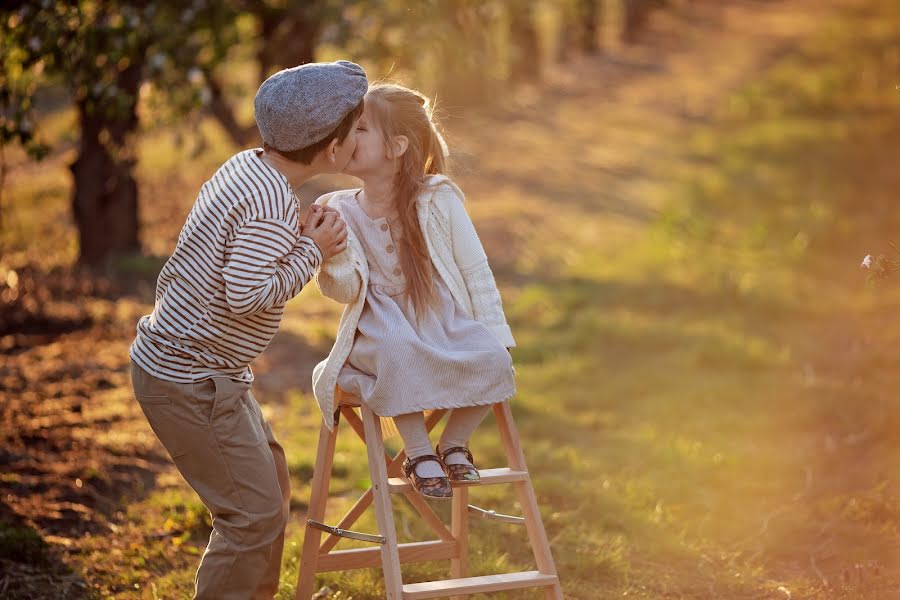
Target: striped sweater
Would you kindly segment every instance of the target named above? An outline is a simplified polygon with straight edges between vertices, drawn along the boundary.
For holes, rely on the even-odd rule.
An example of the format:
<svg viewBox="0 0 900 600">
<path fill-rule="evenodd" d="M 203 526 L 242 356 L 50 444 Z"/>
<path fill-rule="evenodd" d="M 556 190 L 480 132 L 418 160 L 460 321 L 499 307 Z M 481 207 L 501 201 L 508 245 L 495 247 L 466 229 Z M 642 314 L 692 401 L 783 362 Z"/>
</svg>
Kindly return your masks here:
<svg viewBox="0 0 900 600">
<path fill-rule="evenodd" d="M 138 321 L 136 338 L 130 349 L 131 357 L 142 369 L 161 379 L 186 384 L 220 374 L 249 383 L 254 378 L 249 363 L 267 347 L 279 327 L 286 302 L 299 293 L 321 263 L 323 256 L 313 240 L 299 234 L 300 209 L 287 179 L 261 159 L 258 149 L 244 151 L 231 158 L 204 184 L 180 234 L 175 250 L 159 275 L 153 312 Z"/>
</svg>

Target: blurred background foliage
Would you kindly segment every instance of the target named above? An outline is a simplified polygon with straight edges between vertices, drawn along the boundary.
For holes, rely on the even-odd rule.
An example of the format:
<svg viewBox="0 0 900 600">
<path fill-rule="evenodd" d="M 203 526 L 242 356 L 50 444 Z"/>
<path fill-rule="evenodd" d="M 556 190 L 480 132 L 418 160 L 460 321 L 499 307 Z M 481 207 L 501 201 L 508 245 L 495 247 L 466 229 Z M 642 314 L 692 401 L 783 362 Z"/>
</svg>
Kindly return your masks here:
<svg viewBox="0 0 900 600">
<path fill-rule="evenodd" d="M 24 2 L 0 12 L 0 145 L 18 144 L 39 160 L 49 151 L 48 137 L 40 132 L 41 115 L 70 102 L 76 108 L 77 155 L 71 166 L 74 179 L 72 209 L 79 235 L 79 262 L 96 265 L 115 255 L 139 251 L 134 142 L 143 127 L 177 123 L 190 128 L 201 115 L 212 115 L 235 145 L 244 146 L 258 141 L 249 101 L 255 88 L 275 70 L 308 62 L 350 57 L 362 63 L 375 77 L 388 75 L 418 87 L 452 110 L 498 101 L 511 86 L 539 82 L 543 68 L 580 52 L 597 52 L 601 46 L 601 16 L 617 19 L 618 36 L 630 40 L 645 12 L 662 0 L 546 0 L 538 2 L 519 0 L 428 0 L 412 2 L 397 0 L 227 1 L 196 0 L 189 2 L 166 0 L 137 3 L 97 0 Z M 204 134 L 194 126 L 188 136 L 199 149 L 205 146 Z"/>
</svg>

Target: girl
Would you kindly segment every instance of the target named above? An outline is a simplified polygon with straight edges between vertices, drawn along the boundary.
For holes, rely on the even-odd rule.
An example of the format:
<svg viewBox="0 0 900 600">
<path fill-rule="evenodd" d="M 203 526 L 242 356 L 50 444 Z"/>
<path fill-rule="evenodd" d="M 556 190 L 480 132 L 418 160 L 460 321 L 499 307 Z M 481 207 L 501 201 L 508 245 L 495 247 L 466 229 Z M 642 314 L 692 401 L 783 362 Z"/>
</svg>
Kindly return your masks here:
<svg viewBox="0 0 900 600">
<path fill-rule="evenodd" d="M 427 497 L 444 499 L 452 497 L 450 482 L 475 483 L 480 477 L 466 442 L 493 405 L 515 395 L 514 373 L 508 348 L 515 346 L 484 250 L 463 205 L 463 194 L 445 174 L 445 144 L 432 121 L 427 98 L 401 85 L 381 83 L 371 86 L 365 98 L 365 108 L 356 129 L 357 145 L 345 172 L 362 179 L 363 188 L 324 195 L 317 203 L 337 210 L 348 226 L 348 248 L 324 262 L 316 279 L 324 294 L 347 305 L 341 318 L 337 339 L 327 359 L 316 366 L 313 375 L 314 391 L 329 428 L 333 428 L 335 388 L 357 396 L 381 417 L 393 417 L 408 456 L 402 468 L 418 492 Z M 436 449 L 432 451 L 422 411 L 430 409 L 453 409 Z"/>
</svg>

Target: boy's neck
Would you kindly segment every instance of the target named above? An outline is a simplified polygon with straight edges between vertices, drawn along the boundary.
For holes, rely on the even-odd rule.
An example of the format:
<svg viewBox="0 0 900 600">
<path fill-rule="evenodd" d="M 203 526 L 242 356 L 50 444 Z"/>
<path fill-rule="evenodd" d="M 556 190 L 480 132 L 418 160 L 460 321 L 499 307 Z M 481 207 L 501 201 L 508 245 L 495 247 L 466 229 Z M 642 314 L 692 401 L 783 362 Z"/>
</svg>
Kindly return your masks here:
<svg viewBox="0 0 900 600">
<path fill-rule="evenodd" d="M 260 159 L 284 176 L 288 181 L 292 189 L 295 191 L 307 181 L 317 175 L 326 172 L 316 165 L 315 161 L 308 165 L 288 160 L 275 153 L 268 153 L 264 150 L 258 153 Z"/>
</svg>

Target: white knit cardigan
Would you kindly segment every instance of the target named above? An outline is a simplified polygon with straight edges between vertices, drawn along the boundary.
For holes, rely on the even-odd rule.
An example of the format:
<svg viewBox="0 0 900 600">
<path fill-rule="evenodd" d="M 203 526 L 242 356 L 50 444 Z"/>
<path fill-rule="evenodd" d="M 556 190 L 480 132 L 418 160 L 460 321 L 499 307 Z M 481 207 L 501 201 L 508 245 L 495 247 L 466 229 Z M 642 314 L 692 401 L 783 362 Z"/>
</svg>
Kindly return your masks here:
<svg viewBox="0 0 900 600">
<path fill-rule="evenodd" d="M 457 303 L 472 317 L 483 324 L 508 348 L 516 346 L 505 317 L 499 293 L 483 247 L 463 204 L 464 194 L 450 179 L 442 175 L 434 175 L 427 178 L 417 200 L 418 219 L 434 267 Z M 313 369 L 313 390 L 328 428 L 333 431 L 337 376 L 350 353 L 365 300 L 364 291 L 368 289 L 368 266 L 362 245 L 348 225 L 348 244 L 346 250 L 324 261 L 316 275 L 316 281 L 324 295 L 346 305 L 342 314 L 335 343 L 327 358 Z M 327 205 L 339 196 L 355 194 L 358 190 L 343 190 L 324 195 L 317 200 L 317 204 Z"/>
</svg>

